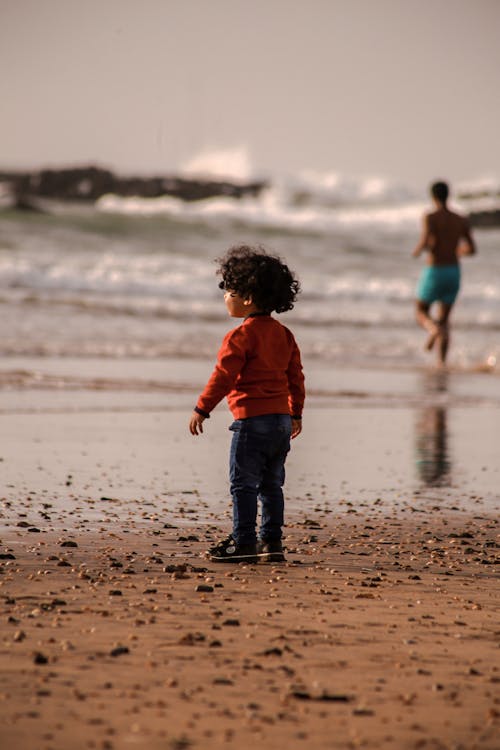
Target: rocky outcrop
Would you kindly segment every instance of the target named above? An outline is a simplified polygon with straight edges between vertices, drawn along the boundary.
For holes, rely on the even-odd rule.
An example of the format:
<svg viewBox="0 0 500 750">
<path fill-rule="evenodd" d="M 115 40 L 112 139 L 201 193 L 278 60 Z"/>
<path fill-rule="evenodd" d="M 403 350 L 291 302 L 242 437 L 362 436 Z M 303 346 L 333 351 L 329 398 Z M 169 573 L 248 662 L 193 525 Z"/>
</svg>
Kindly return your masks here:
<svg viewBox="0 0 500 750">
<path fill-rule="evenodd" d="M 164 196 L 172 196 L 185 201 L 194 201 L 223 196 L 239 199 L 248 195 L 256 197 L 267 186 L 263 180 L 242 184 L 225 181 L 189 179 L 177 176 L 129 177 L 117 176 L 111 171 L 94 166 L 57 169 L 47 169 L 31 172 L 0 172 L 0 181 L 9 184 L 14 204 L 20 208 L 35 207 L 37 198 L 77 202 L 94 202 L 103 195 L 110 193 L 125 197 L 137 196 L 147 198 L 154 198 Z"/>
<path fill-rule="evenodd" d="M 499 208 L 477 211 L 471 211 L 469 214 L 469 220 L 472 227 L 481 228 L 496 228 L 500 227 L 500 206 Z"/>
<path fill-rule="evenodd" d="M 485 187 L 458 193 L 457 197 L 463 204 L 466 209 L 469 220 L 472 227 L 481 228 L 496 228 L 500 227 L 500 186 L 491 185 Z"/>
</svg>

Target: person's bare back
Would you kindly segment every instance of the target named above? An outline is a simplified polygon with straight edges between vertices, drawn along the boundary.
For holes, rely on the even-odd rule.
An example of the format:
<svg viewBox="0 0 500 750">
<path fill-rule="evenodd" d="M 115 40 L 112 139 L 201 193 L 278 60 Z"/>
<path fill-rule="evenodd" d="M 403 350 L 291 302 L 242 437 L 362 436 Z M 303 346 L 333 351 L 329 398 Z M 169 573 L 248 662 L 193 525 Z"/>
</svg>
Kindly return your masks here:
<svg viewBox="0 0 500 750">
<path fill-rule="evenodd" d="M 453 265 L 458 263 L 458 248 L 462 239 L 470 242 L 470 234 L 467 220 L 460 215 L 451 211 L 446 207 L 441 207 L 434 212 L 427 215 L 427 230 L 426 247 L 428 251 L 427 259 L 428 265 L 441 266 Z"/>
</svg>

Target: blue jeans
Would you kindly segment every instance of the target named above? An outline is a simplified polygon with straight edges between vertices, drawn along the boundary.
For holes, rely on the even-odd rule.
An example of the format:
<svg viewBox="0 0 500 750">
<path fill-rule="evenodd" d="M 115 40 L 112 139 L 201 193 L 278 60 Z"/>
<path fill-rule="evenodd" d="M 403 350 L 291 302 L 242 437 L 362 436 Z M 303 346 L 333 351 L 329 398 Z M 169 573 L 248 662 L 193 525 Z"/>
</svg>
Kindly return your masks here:
<svg viewBox="0 0 500 750">
<path fill-rule="evenodd" d="M 229 429 L 234 432 L 230 452 L 230 487 L 233 503 L 233 537 L 237 544 L 255 544 L 256 538 L 257 500 L 261 500 L 262 512 L 260 534 L 261 540 L 268 542 L 281 540 L 284 517 L 284 498 L 282 489 L 285 478 L 284 464 L 290 448 L 291 416 L 282 414 L 270 414 L 235 420 Z"/>
</svg>

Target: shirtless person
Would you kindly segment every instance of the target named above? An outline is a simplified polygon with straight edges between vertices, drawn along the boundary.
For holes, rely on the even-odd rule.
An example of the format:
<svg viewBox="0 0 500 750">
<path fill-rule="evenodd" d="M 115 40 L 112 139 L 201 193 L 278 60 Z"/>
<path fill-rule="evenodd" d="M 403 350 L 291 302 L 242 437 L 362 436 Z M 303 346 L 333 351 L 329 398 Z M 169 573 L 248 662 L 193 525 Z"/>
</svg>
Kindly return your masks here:
<svg viewBox="0 0 500 750">
<path fill-rule="evenodd" d="M 459 260 L 461 256 L 476 254 L 476 247 L 466 218 L 449 210 L 447 204 L 449 189 L 445 182 L 436 182 L 431 187 L 431 194 L 436 207 L 435 211 L 424 216 L 422 237 L 413 251 L 413 257 L 418 257 L 423 251 L 427 251 L 426 266 L 422 272 L 418 283 L 416 297 L 416 320 L 429 334 L 425 349 L 430 350 L 438 343 L 438 357 L 440 365 L 444 365 L 449 345 L 449 316 L 458 293 L 460 284 L 460 271 Z M 439 305 L 436 318 L 430 316 L 430 308 L 436 301 Z"/>
</svg>

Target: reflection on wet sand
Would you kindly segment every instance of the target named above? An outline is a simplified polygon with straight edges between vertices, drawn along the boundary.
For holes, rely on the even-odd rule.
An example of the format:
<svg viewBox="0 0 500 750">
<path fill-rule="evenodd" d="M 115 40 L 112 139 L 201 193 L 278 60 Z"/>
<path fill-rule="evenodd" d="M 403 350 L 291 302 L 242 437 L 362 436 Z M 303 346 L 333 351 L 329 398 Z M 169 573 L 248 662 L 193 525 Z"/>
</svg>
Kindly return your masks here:
<svg viewBox="0 0 500 750">
<path fill-rule="evenodd" d="M 415 438 L 415 453 L 416 465 L 419 477 L 423 484 L 430 486 L 449 486 L 451 482 L 451 463 L 448 445 L 447 410 L 446 406 L 433 404 L 417 411 Z M 426 395 L 446 393 L 447 389 L 447 372 L 441 372 L 426 373 L 423 384 L 423 390 Z"/>
</svg>

